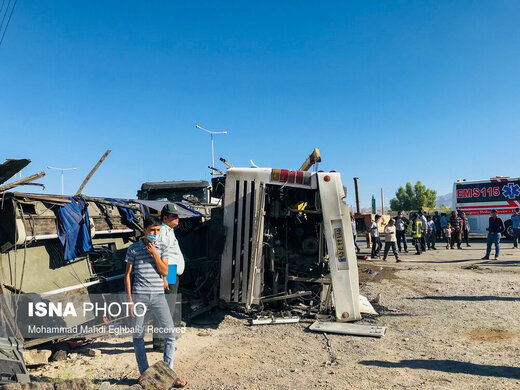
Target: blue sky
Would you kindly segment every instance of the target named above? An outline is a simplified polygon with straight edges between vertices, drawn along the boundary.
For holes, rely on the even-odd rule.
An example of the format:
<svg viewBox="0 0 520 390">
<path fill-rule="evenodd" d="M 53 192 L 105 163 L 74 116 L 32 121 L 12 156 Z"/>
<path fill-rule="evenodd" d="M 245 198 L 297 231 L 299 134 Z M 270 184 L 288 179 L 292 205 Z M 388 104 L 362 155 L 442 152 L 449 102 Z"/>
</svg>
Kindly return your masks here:
<svg viewBox="0 0 520 390">
<path fill-rule="evenodd" d="M 73 193 L 106 148 L 113 151 L 86 187 L 85 194 L 132 197 L 143 181 L 209 179 L 206 167 L 210 161 L 209 137 L 194 127 L 196 123 L 214 130 L 229 130 L 229 134 L 215 138 L 216 154 L 239 166 L 248 166 L 251 158 L 258 166 L 297 169 L 314 147 L 319 147 L 324 160 L 319 169 L 340 171 L 353 202 L 352 177 L 359 176 L 362 206 L 369 206 L 372 193 L 377 197 L 382 186 L 388 200 L 401 183 L 420 180 L 440 194 L 450 193 L 457 178 L 480 179 L 498 175 L 518 176 L 516 165 L 519 147 L 520 31 L 518 20 L 520 4 L 512 1 L 405 2 L 225 1 L 67 1 L 19 0 L 0 52 L 0 158 L 31 158 L 33 163 L 23 171 L 25 175 L 45 169 L 47 165 L 79 168 L 73 173 L 66 173 L 65 192 Z M 60 193 L 59 174 L 51 170 L 43 180 L 49 193 Z"/>
</svg>

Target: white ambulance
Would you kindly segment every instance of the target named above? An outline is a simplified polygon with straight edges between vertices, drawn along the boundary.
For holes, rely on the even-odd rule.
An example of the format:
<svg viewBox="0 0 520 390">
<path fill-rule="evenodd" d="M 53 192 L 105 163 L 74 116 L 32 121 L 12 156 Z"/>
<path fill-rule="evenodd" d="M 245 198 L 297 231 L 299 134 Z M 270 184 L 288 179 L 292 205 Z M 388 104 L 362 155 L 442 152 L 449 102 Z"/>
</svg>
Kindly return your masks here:
<svg viewBox="0 0 520 390">
<path fill-rule="evenodd" d="M 500 218 L 503 220 L 506 228 L 505 236 L 512 239 L 512 226 L 511 215 L 515 212 L 515 208 L 520 207 L 520 178 L 500 177 L 490 178 L 492 179 L 473 181 L 458 181 L 454 183 L 453 195 L 455 208 L 466 213 L 471 231 L 471 233 L 475 233 L 486 234 L 490 215 L 491 209 L 496 209 Z"/>
</svg>

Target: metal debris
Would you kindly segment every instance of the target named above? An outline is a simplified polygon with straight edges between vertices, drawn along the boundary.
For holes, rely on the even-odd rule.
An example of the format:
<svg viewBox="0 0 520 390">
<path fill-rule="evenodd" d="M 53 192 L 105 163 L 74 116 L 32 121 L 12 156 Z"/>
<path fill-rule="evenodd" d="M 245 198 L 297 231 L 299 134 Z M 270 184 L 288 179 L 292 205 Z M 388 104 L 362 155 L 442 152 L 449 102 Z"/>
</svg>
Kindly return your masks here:
<svg viewBox="0 0 520 390">
<path fill-rule="evenodd" d="M 364 336 L 373 337 L 381 337 L 386 334 L 387 328 L 383 326 L 376 326 L 357 324 L 334 322 L 325 322 L 315 321 L 308 329 L 315 332 L 321 332 L 334 333 L 348 335 Z"/>
<path fill-rule="evenodd" d="M 250 322 L 251 325 L 259 325 L 278 324 L 282 324 L 297 323 L 300 321 L 300 317 L 296 316 L 288 317 L 278 317 L 273 316 L 269 317 L 262 317 L 251 319 Z"/>
<path fill-rule="evenodd" d="M 326 349 L 329 355 L 329 361 L 325 363 L 327 364 L 325 365 L 337 365 L 337 359 L 335 353 L 333 352 L 331 344 L 330 339 L 327 334 L 328 333 L 323 333 L 324 338 L 326 343 Z"/>
</svg>

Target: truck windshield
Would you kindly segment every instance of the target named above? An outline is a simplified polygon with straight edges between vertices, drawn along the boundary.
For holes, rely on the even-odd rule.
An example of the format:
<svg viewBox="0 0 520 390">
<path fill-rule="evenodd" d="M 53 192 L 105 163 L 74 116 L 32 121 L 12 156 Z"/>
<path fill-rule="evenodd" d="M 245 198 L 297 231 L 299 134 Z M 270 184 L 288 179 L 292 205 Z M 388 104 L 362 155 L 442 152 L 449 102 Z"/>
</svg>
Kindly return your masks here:
<svg viewBox="0 0 520 390">
<path fill-rule="evenodd" d="M 147 194 L 146 199 L 151 200 L 167 200 L 171 202 L 180 202 L 184 200 L 184 195 L 190 195 L 197 198 L 199 202 L 203 203 L 207 202 L 206 195 L 206 191 L 202 188 L 174 188 L 176 189 L 171 189 L 149 190 Z"/>
</svg>

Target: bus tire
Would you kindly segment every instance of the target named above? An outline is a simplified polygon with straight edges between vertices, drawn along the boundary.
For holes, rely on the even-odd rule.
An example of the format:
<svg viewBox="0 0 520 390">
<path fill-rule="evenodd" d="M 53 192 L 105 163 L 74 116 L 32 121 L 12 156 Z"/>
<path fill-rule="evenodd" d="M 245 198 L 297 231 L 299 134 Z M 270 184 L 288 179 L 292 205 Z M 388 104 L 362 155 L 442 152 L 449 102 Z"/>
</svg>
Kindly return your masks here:
<svg viewBox="0 0 520 390">
<path fill-rule="evenodd" d="M 504 234 L 505 238 L 509 239 L 513 239 L 513 232 L 512 221 L 510 220 L 508 220 L 504 222 L 505 227 Z"/>
</svg>

